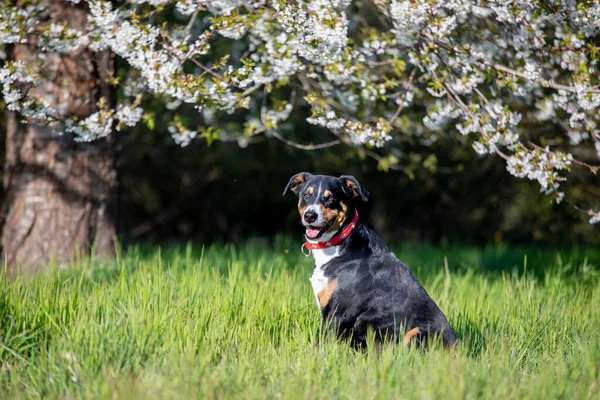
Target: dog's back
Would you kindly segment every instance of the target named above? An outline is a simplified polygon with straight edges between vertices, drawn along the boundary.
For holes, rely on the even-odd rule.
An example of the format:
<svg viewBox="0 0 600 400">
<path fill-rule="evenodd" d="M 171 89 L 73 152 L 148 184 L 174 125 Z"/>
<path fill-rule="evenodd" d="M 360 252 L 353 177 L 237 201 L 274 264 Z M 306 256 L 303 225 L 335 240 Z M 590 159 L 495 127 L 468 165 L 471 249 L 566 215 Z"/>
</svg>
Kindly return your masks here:
<svg viewBox="0 0 600 400">
<path fill-rule="evenodd" d="M 411 343 L 415 340 L 422 342 L 431 335 L 440 335 L 445 345 L 455 345 L 456 338 L 446 318 L 409 269 L 386 247 L 378 236 L 364 224 L 360 223 L 356 229 L 347 239 L 339 256 L 331 260 L 323 266 L 324 276 L 335 283 L 336 289 L 331 295 L 327 304 L 321 304 L 324 321 L 332 326 L 340 336 L 351 337 L 356 346 L 363 346 L 366 342 L 367 330 L 371 328 L 382 338 L 394 338 Z"/>
</svg>

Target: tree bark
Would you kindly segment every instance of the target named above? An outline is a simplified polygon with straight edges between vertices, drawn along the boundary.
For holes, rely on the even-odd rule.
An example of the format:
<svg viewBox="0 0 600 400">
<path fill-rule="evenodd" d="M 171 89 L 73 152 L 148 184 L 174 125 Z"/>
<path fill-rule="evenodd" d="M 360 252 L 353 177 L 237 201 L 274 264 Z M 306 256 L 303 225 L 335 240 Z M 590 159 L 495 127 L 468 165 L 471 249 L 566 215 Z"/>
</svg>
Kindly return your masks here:
<svg viewBox="0 0 600 400">
<path fill-rule="evenodd" d="M 23 120 L 17 113 L 7 112 L 6 153 L 3 182 L 5 193 L 1 216 L 3 224 L 1 243 L 4 258 L 11 273 L 36 271 L 48 265 L 51 260 L 56 260 L 59 266 L 65 266 L 78 254 L 86 254 L 92 249 L 100 256 L 113 256 L 115 251 L 117 204 L 117 175 L 114 136 L 91 143 L 76 143 L 70 134 L 58 135 L 59 127 L 50 127 Z M 96 53 L 84 48 L 72 53 L 47 53 L 43 70 L 37 85 L 30 94 L 44 99 L 63 116 L 74 115 L 82 119 L 97 111 L 97 103 L 102 99 L 110 105 L 114 104 L 114 91 L 107 81 L 113 72 L 113 57 L 107 52 Z M 57 0 L 44 0 L 44 24 L 63 22 L 78 30 L 85 30 L 87 22 L 85 3 L 75 4 Z M 36 61 L 40 50 L 32 43 L 13 46 L 10 57 L 28 64 Z"/>
</svg>

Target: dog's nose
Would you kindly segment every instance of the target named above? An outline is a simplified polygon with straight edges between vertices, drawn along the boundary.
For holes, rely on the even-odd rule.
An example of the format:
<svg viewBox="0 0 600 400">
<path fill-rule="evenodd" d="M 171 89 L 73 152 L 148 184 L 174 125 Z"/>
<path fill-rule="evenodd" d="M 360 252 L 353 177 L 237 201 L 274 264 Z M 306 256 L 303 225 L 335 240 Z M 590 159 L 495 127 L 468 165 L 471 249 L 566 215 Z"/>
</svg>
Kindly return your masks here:
<svg viewBox="0 0 600 400">
<path fill-rule="evenodd" d="M 317 213 L 315 211 L 311 210 L 307 210 L 304 214 L 303 218 L 307 223 L 311 223 L 315 221 L 318 217 Z"/>
</svg>

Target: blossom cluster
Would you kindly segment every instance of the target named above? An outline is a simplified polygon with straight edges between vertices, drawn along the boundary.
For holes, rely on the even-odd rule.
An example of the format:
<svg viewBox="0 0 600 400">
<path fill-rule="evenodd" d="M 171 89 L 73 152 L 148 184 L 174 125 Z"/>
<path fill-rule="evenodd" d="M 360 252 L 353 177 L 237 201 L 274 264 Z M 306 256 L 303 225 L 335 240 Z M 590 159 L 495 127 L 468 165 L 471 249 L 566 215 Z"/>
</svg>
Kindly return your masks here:
<svg viewBox="0 0 600 400">
<path fill-rule="evenodd" d="M 246 109 L 246 129 L 220 132 L 223 138 L 237 137 L 240 144 L 247 145 L 250 136 L 278 132 L 301 105 L 311 107 L 307 122 L 329 129 L 341 143 L 383 152 L 403 137 L 426 146 L 449 133 L 470 144 L 478 155 L 503 159 L 510 174 L 537 182 L 543 191 L 563 200 L 561 185 L 573 164 L 597 170 L 592 161 L 578 162 L 572 149 L 589 147 L 600 159 L 600 85 L 599 62 L 600 3 L 571 0 L 549 0 L 542 5 L 526 0 L 382 0 L 372 1 L 322 0 L 134 0 L 114 6 L 107 0 L 64 0 L 65 7 L 82 7 L 88 12 L 86 30 L 78 30 L 65 23 L 44 23 L 41 2 L 34 0 L 19 8 L 8 2 L 0 2 L 0 44 L 38 45 L 40 58 L 37 66 L 6 61 L 0 70 L 0 84 L 7 107 L 37 121 L 62 121 L 63 130 L 77 134 L 79 140 L 93 140 L 143 120 L 145 101 L 162 99 L 170 111 L 191 103 L 207 122 L 217 113 Z M 42 98 L 33 98 L 29 90 L 42 82 L 43 59 L 47 53 L 70 53 L 80 51 L 111 51 L 130 67 L 113 82 L 121 87 L 119 105 L 105 105 L 83 120 L 57 114 Z M 177 144 L 185 146 L 198 136 L 212 140 L 218 130 L 203 135 L 177 117 L 168 128 Z M 530 127 L 553 128 L 552 137 L 532 131 Z M 591 222 L 599 221 L 598 213 L 590 211 Z"/>
<path fill-rule="evenodd" d="M 516 146 L 514 152 L 507 160 L 507 169 L 513 175 L 519 177 L 526 177 L 532 180 L 537 180 L 541 186 L 542 190 L 548 193 L 554 192 L 558 187 L 558 183 L 561 179 L 558 173 L 561 170 L 569 170 L 573 159 L 572 155 L 558 152 L 553 152 L 547 147 L 542 149 L 538 148 L 531 150 L 522 146 Z"/>
</svg>

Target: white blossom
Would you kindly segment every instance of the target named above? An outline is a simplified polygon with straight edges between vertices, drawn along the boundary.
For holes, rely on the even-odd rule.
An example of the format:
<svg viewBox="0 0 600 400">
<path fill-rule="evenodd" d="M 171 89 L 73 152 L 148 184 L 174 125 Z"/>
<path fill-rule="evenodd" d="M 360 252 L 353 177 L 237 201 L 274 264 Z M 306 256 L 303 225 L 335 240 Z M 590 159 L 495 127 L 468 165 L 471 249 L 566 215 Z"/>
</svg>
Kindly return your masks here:
<svg viewBox="0 0 600 400">
<path fill-rule="evenodd" d="M 68 53 L 73 52 L 89 44 L 91 39 L 84 33 L 71 28 L 63 24 L 56 24 L 52 23 L 40 37 L 40 46 L 42 50 L 52 52 Z"/>
<path fill-rule="evenodd" d="M 197 132 L 185 129 L 179 130 L 173 126 L 169 126 L 168 129 L 172 136 L 176 144 L 182 147 L 187 147 L 196 136 Z"/>
<path fill-rule="evenodd" d="M 114 120 L 112 111 L 100 110 L 100 111 L 93 113 L 82 121 L 66 120 L 65 132 L 74 133 L 76 136 L 75 141 L 90 142 L 107 136 L 112 133 Z"/>
<path fill-rule="evenodd" d="M 120 104 L 117 109 L 116 114 L 116 119 L 122 123 L 128 126 L 134 126 L 141 120 L 143 113 L 143 108 L 132 105 L 128 105 Z"/>
</svg>

